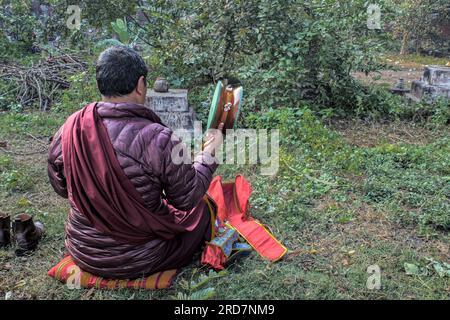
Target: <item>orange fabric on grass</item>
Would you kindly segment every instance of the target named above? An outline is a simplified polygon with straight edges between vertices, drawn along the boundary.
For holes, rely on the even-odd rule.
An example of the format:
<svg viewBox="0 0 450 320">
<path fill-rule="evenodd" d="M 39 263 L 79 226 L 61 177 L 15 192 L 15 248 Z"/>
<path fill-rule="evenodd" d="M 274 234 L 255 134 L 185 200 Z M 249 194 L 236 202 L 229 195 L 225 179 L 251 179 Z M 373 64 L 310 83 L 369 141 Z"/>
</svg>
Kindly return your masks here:
<svg viewBox="0 0 450 320">
<path fill-rule="evenodd" d="M 79 277 L 77 279 L 81 288 L 112 289 L 126 288 L 131 289 L 145 289 L 149 290 L 160 289 L 164 289 L 170 287 L 172 281 L 175 276 L 177 271 L 176 269 L 159 272 L 149 276 L 138 279 L 130 280 L 107 279 L 93 275 L 80 269 L 80 268 L 76 266 L 73 260 L 70 256 L 67 256 L 48 271 L 48 275 L 66 284 L 70 276 L 71 277 Z"/>
<path fill-rule="evenodd" d="M 217 206 L 217 216 L 220 222 L 224 223 L 226 220 L 234 228 L 235 228 L 242 237 L 263 257 L 271 261 L 276 261 L 282 258 L 286 254 L 287 250 L 260 222 L 248 215 L 248 201 L 252 192 L 251 184 L 241 175 L 237 175 L 234 182 L 223 183 L 220 176 L 216 176 L 211 183 L 207 193 L 215 202 Z"/>
</svg>

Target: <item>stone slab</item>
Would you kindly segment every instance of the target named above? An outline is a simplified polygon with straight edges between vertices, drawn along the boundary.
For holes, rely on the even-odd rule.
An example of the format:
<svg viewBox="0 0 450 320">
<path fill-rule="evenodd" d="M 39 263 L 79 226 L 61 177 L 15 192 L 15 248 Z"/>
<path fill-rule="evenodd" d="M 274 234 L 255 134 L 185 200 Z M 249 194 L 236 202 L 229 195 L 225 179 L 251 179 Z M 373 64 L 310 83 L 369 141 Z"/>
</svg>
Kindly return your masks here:
<svg viewBox="0 0 450 320">
<path fill-rule="evenodd" d="M 169 89 L 169 92 L 155 92 L 154 90 L 150 90 L 147 94 L 146 104 L 153 110 L 159 112 L 189 112 L 187 96 L 188 91 L 184 89 Z"/>
<path fill-rule="evenodd" d="M 424 72 L 423 81 L 430 85 L 439 85 L 450 86 L 450 67 L 434 66 L 426 66 Z"/>
<path fill-rule="evenodd" d="M 416 101 L 425 100 L 425 102 L 430 103 L 441 97 L 445 98 L 450 99 L 450 68 L 441 66 L 426 66 L 421 80 L 417 80 L 412 82 L 411 87 L 411 93 L 409 97 L 411 101 Z"/>
<path fill-rule="evenodd" d="M 182 89 L 169 89 L 169 92 L 156 92 L 153 90 L 148 91 L 146 99 L 146 106 L 155 112 L 160 117 L 163 122 L 173 130 L 183 129 L 189 131 L 193 131 L 196 118 L 193 108 L 188 105 L 188 100 L 187 98 L 188 90 Z"/>
</svg>

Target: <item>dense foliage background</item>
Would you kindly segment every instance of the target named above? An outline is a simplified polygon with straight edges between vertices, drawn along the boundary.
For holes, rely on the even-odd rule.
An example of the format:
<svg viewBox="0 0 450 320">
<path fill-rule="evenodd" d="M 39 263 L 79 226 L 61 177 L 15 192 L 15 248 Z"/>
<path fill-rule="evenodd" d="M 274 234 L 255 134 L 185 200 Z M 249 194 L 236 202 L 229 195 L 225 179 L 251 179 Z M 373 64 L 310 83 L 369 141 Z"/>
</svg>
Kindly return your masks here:
<svg viewBox="0 0 450 320">
<path fill-rule="evenodd" d="M 65 27 L 69 14 L 66 10 L 71 1 L 12 1 L 2 0 L 0 50 L 2 60 L 23 56 L 24 52 L 33 52 L 46 56 L 74 50 L 93 56 L 108 45 L 120 43 L 129 45 L 140 51 L 148 63 L 153 77 L 164 76 L 170 80 L 172 85 L 186 87 L 197 92 L 192 98 L 197 102 L 206 101 L 214 82 L 223 77 L 239 79 L 244 85 L 246 92 L 245 108 L 250 111 L 287 106 L 298 107 L 307 104 L 325 116 L 355 114 L 386 116 L 404 112 L 399 101 L 380 88 L 364 86 L 353 78 L 352 73 L 377 71 L 385 64 L 379 55 L 389 49 L 403 52 L 425 50 L 442 55 L 448 54 L 449 24 L 449 4 L 445 1 L 418 0 L 412 1 L 388 0 L 374 1 L 381 9 L 381 30 L 367 28 L 369 2 L 362 0 L 339 1 L 321 0 L 301 1 L 297 0 L 247 1 L 232 0 L 168 1 L 81 1 L 81 28 L 75 31 Z M 205 110 L 198 110 L 202 116 Z M 403 116 L 412 116 L 406 112 Z"/>
</svg>

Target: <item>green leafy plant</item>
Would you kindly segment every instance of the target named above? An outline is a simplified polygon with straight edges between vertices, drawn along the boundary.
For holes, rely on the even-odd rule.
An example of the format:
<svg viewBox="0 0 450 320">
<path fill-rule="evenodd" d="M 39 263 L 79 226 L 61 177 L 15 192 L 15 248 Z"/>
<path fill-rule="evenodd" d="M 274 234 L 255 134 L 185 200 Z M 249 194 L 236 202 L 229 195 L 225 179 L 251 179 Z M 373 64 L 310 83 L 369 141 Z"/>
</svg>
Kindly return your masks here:
<svg viewBox="0 0 450 320">
<path fill-rule="evenodd" d="M 437 275 L 442 278 L 445 277 L 450 277 L 450 264 L 445 262 L 440 262 L 432 258 L 424 258 L 428 262 L 424 267 L 416 263 L 410 263 L 404 262 L 404 269 L 406 274 L 412 276 L 428 276 Z"/>
<path fill-rule="evenodd" d="M 189 282 L 185 280 L 180 280 L 180 285 L 186 292 L 178 292 L 176 296 L 172 296 L 173 299 L 178 300 L 205 300 L 210 299 L 216 295 L 215 288 L 213 287 L 202 288 L 210 281 L 227 275 L 227 271 L 223 270 L 219 272 L 215 272 L 211 268 L 207 274 L 200 274 L 196 281 L 192 280 Z M 195 269 L 193 273 L 192 278 L 196 273 L 197 269 Z"/>
<path fill-rule="evenodd" d="M 118 36 L 119 37 L 119 41 L 124 44 L 129 44 L 131 37 L 128 31 L 127 23 L 125 19 L 116 19 L 116 21 L 112 22 L 111 21 L 111 26 L 114 31 Z"/>
<path fill-rule="evenodd" d="M 0 173 L 0 188 L 8 192 L 21 191 L 26 191 L 32 189 L 33 183 L 26 174 L 20 171 L 16 170 L 12 170 L 8 171 L 4 171 Z"/>
</svg>

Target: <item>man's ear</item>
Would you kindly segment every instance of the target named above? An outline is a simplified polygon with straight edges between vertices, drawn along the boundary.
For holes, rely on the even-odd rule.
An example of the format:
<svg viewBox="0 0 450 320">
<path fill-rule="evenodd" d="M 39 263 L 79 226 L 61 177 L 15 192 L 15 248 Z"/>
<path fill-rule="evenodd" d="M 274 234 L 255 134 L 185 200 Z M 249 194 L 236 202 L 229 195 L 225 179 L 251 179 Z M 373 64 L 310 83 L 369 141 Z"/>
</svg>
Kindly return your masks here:
<svg viewBox="0 0 450 320">
<path fill-rule="evenodd" d="M 146 93 L 147 87 L 146 80 L 144 76 L 141 76 L 138 80 L 138 81 L 135 91 L 136 89 L 137 94 L 140 95 L 145 95 Z"/>
</svg>

